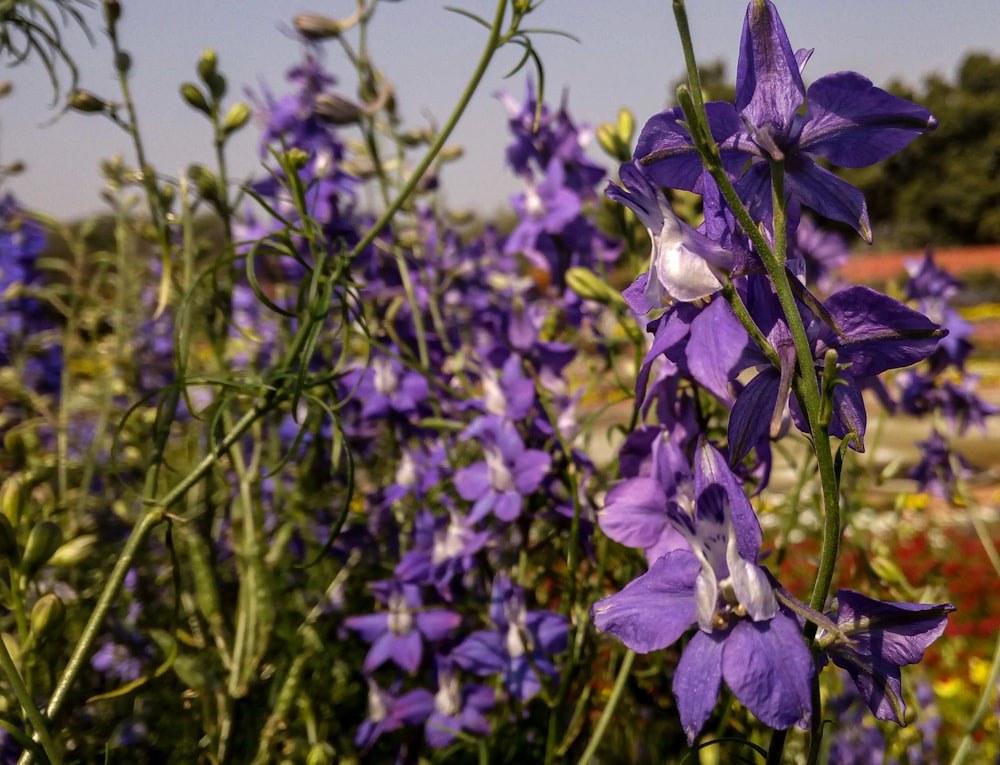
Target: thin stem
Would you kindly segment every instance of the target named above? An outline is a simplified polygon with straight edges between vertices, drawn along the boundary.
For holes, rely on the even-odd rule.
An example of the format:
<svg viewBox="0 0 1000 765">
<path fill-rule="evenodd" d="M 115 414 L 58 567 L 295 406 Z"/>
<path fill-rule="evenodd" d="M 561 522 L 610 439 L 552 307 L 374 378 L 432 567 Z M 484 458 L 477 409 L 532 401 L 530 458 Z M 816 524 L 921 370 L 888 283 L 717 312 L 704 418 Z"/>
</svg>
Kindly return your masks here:
<svg viewBox="0 0 1000 765">
<path fill-rule="evenodd" d="M 578 765 L 588 765 L 593 759 L 624 691 L 625 685 L 629 677 L 636 654 L 631 650 L 627 650 L 622 660 L 611 695 L 595 727 L 594 732 L 586 748 L 578 761 Z"/>
<path fill-rule="evenodd" d="M 442 149 L 454 130 L 481 82 L 496 52 L 504 42 L 500 32 L 506 14 L 507 0 L 498 0 L 495 14 L 486 46 L 472 75 L 447 122 L 396 197 L 375 223 L 352 250 L 348 259 L 353 260 L 371 244 L 414 192 L 422 178 Z"/>
<path fill-rule="evenodd" d="M 60 754 L 48 730 L 45 720 L 35 705 L 31 694 L 17 669 L 4 640 L 0 637 L 0 670 L 6 677 L 28 721 L 34 730 L 34 734 L 40 743 L 52 765 L 61 765 L 62 761 Z"/>
</svg>

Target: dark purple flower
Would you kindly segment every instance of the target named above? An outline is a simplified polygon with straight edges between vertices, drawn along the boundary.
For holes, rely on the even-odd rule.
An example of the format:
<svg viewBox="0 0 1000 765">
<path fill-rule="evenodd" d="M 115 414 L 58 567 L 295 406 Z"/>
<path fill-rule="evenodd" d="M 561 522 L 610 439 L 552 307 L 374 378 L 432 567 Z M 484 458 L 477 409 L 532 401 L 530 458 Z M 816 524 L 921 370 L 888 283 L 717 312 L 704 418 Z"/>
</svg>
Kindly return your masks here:
<svg viewBox="0 0 1000 765">
<path fill-rule="evenodd" d="M 932 429 L 926 441 L 917 442 L 916 446 L 921 449 L 921 461 L 908 472 L 908 477 L 917 483 L 921 491 L 927 491 L 937 496 L 950 500 L 956 496 L 958 482 L 972 474 L 971 467 L 962 455 L 952 450 L 951 446 L 936 429 Z"/>
<path fill-rule="evenodd" d="M 401 581 L 434 585 L 443 599 L 450 602 L 454 599 L 452 589 L 454 580 L 472 569 L 475 564 L 475 556 L 488 542 L 491 534 L 487 531 L 476 531 L 470 519 L 457 512 L 454 507 L 447 505 L 448 514 L 435 517 L 429 510 L 423 509 L 417 513 L 414 523 L 414 546 L 402 557 L 395 570 L 395 574 Z"/>
<path fill-rule="evenodd" d="M 816 163 L 817 156 L 842 167 L 863 167 L 879 162 L 907 146 L 916 136 L 936 127 L 936 120 L 924 109 L 876 87 L 866 78 L 854 72 L 837 72 L 814 81 L 807 92 L 800 73 L 812 51 L 793 52 L 775 6 L 768 0 L 754 0 L 748 6 L 740 48 L 735 105 L 721 102 L 706 104 L 709 124 L 728 171 L 737 179 L 737 191 L 758 219 L 770 219 L 771 196 L 770 162 L 782 162 L 785 171 L 785 193 L 823 216 L 852 225 L 868 242 L 872 236 L 863 194 Z M 650 118 L 640 135 L 634 155 L 660 185 L 700 192 L 703 168 L 684 125 L 680 106 Z"/>
<path fill-rule="evenodd" d="M 836 625 L 844 637 L 828 635 L 822 631 L 818 635 L 819 644 L 834 663 L 849 673 L 875 716 L 879 719 L 904 724 L 905 706 L 902 697 L 900 667 L 920 662 L 926 649 L 944 632 L 948 614 L 956 610 L 952 604 L 922 604 L 883 602 L 846 589 L 839 589 L 837 596 L 838 607 Z"/>
<path fill-rule="evenodd" d="M 695 498 L 693 513 L 672 502 L 668 509 L 671 520 L 692 548 L 671 551 L 657 560 L 648 572 L 627 585 L 624 590 L 593 605 L 594 626 L 619 638 L 628 647 L 642 654 L 662 649 L 677 641 L 692 625 L 699 628 L 684 650 L 672 684 L 684 730 L 692 743 L 713 711 L 723 678 L 738 699 L 765 724 L 778 729 L 807 724 L 811 706 L 811 683 L 815 668 L 796 619 L 780 609 L 768 574 L 756 562 L 763 536 L 754 511 L 722 455 L 704 441 L 697 449 L 695 471 Z"/>
</svg>

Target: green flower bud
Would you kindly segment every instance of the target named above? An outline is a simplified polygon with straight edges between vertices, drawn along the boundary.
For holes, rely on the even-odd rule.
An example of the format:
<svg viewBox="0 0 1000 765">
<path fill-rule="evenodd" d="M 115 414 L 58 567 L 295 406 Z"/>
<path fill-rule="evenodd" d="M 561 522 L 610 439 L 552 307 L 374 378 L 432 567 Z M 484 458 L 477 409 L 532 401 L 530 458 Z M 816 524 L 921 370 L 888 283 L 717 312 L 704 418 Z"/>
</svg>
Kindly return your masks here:
<svg viewBox="0 0 1000 765">
<path fill-rule="evenodd" d="M 213 202 L 218 200 L 218 186 L 216 176 L 201 164 L 193 164 L 189 166 L 187 174 L 197 189 L 200 196 L 207 201 Z"/>
<path fill-rule="evenodd" d="M 8 95 L 12 92 L 13 88 L 13 83 L 8 80 L 0 81 L 0 98 L 4 97 Z"/>
<path fill-rule="evenodd" d="M 580 267 L 569 268 L 566 274 L 566 284 L 582 298 L 596 301 L 605 305 L 622 301 L 620 294 L 588 269 Z"/>
<path fill-rule="evenodd" d="M 308 753 L 306 759 L 306 765 L 332 765 L 335 761 L 335 749 L 329 744 L 325 742 L 313 744 Z"/>
<path fill-rule="evenodd" d="M 104 10 L 105 18 L 109 26 L 113 26 L 121 17 L 121 6 L 119 0 L 104 0 Z"/>
<path fill-rule="evenodd" d="M 212 49 L 205 49 L 197 64 L 197 71 L 200 78 L 207 84 L 209 79 L 217 74 L 217 53 Z"/>
<path fill-rule="evenodd" d="M 0 510 L 9 524 L 14 525 L 19 522 L 26 503 L 26 497 L 24 492 L 22 479 L 18 475 L 5 480 L 0 486 Z"/>
<path fill-rule="evenodd" d="M 184 100 L 193 108 L 207 115 L 212 114 L 206 98 L 199 88 L 194 83 L 186 82 L 180 86 L 180 92 Z"/>
<path fill-rule="evenodd" d="M 0 563 L 9 562 L 16 565 L 19 557 L 19 549 L 15 532 L 13 526 L 5 513 L 0 513 Z"/>
<path fill-rule="evenodd" d="M 317 14 L 311 13 L 300 13 L 294 17 L 292 23 L 295 30 L 307 40 L 316 41 L 337 37 L 344 29 L 343 25 L 335 19 Z"/>
<path fill-rule="evenodd" d="M 74 110 L 83 113 L 99 113 L 108 110 L 110 105 L 106 102 L 91 92 L 80 89 L 76 89 L 70 94 L 69 101 L 69 107 Z"/>
<path fill-rule="evenodd" d="M 229 110 L 223 122 L 222 128 L 225 135 L 228 136 L 246 125 L 251 115 L 251 110 L 248 104 L 244 102 L 236 102 Z"/>
<path fill-rule="evenodd" d="M 332 125 L 346 125 L 358 123 L 365 112 L 360 106 L 342 97 L 331 94 L 321 94 L 316 98 L 314 112 L 318 118 Z"/>
<path fill-rule="evenodd" d="M 464 154 L 464 148 L 461 146 L 447 146 L 442 149 L 439 155 L 440 162 L 451 162 L 460 159 Z"/>
<path fill-rule="evenodd" d="M 55 632 L 64 624 L 66 611 L 63 601 L 53 593 L 47 593 L 38 600 L 32 609 L 30 617 L 30 631 L 36 642 L 40 642 Z"/>
<path fill-rule="evenodd" d="M 29 533 L 28 538 L 25 544 L 21 562 L 21 572 L 28 580 L 47 562 L 62 543 L 63 539 L 61 528 L 54 522 L 46 520 L 35 525 Z"/>
<path fill-rule="evenodd" d="M 97 544 L 98 538 L 96 534 L 85 534 L 77 537 L 60 546 L 49 560 L 49 565 L 64 567 L 76 566 L 83 562 L 91 553 Z"/>
<path fill-rule="evenodd" d="M 126 74 L 130 71 L 132 63 L 132 59 L 129 53 L 125 51 L 121 51 L 116 54 L 115 61 L 115 66 L 117 71 L 123 74 Z"/>
<path fill-rule="evenodd" d="M 618 112 L 617 127 L 617 134 L 626 145 L 630 144 L 634 134 L 635 122 L 633 115 L 628 109 L 623 108 Z"/>
</svg>

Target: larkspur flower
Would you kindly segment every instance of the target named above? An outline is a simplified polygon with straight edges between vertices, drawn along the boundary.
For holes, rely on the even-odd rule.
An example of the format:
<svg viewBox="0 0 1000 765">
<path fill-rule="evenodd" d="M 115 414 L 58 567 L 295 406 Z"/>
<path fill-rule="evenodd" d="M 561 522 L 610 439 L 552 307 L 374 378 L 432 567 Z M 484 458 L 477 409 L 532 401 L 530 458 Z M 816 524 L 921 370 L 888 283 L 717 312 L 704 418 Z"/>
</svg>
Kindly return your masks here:
<svg viewBox="0 0 1000 765">
<path fill-rule="evenodd" d="M 494 580 L 491 596 L 489 614 L 493 629 L 473 632 L 451 652 L 451 658 L 459 666 L 483 677 L 500 673 L 504 685 L 514 697 L 523 703 L 532 698 L 542 689 L 542 679 L 539 674 L 550 677 L 559 674 L 550 657 L 567 649 L 567 622 L 561 615 L 542 610 L 532 611 L 526 609 L 524 589 L 513 584 L 505 574 L 498 574 Z"/>
<path fill-rule="evenodd" d="M 855 168 L 874 164 L 905 148 L 918 134 L 934 129 L 937 123 L 929 111 L 874 86 L 868 79 L 854 72 L 839 72 L 819 78 L 806 90 L 800 73 L 812 51 L 793 52 L 777 10 L 769 0 L 751 0 L 746 13 L 739 56 L 735 105 L 718 101 L 706 104 L 709 126 L 728 172 L 737 179 L 736 190 L 758 220 L 771 218 L 771 162 L 781 162 L 784 168 L 786 194 L 825 217 L 851 225 L 869 242 L 871 231 L 864 194 L 818 164 L 816 158 L 826 159 L 833 165 Z M 702 192 L 703 167 L 686 128 L 680 106 L 652 117 L 641 131 L 634 155 L 660 185 Z"/>
<path fill-rule="evenodd" d="M 434 710 L 434 697 L 427 689 L 419 688 L 399 695 L 393 690 L 388 691 L 378 686 L 373 680 L 368 679 L 368 714 L 359 727 L 353 743 L 364 750 L 369 748 L 384 734 L 398 729 L 406 725 L 416 725 L 424 723 Z"/>
<path fill-rule="evenodd" d="M 635 313 L 644 314 L 673 301 L 690 302 L 710 295 L 722 289 L 721 272 L 727 272 L 732 264 L 732 255 L 703 234 L 693 229 L 675 215 L 663 193 L 646 174 L 638 163 L 628 163 L 621 166 L 619 173 L 623 188 L 611 183 L 606 190 L 606 196 L 634 211 L 649 233 L 652 249 L 648 273 L 625 292 L 626 299 Z"/>
<path fill-rule="evenodd" d="M 434 696 L 434 710 L 429 716 L 425 725 L 425 736 L 429 745 L 435 748 L 448 747 L 462 731 L 487 735 L 492 727 L 484 715 L 494 706 L 496 694 L 494 689 L 477 683 L 461 683 L 457 667 L 448 657 L 438 656 L 436 662 L 438 689 Z"/>
<path fill-rule="evenodd" d="M 722 455 L 703 441 L 696 454 L 694 512 L 673 503 L 667 509 L 672 521 L 686 539 L 691 549 L 677 549 L 659 558 L 648 571 L 616 594 L 597 602 L 592 609 L 595 627 L 618 637 L 629 648 L 643 654 L 668 647 L 695 625 L 698 629 L 685 648 L 674 677 L 673 689 L 687 741 L 693 742 L 714 709 L 723 678 L 738 699 L 765 724 L 778 729 L 807 724 L 811 708 L 811 683 L 815 668 L 795 617 L 780 609 L 768 574 L 756 562 L 763 536 L 754 511 Z"/>
<path fill-rule="evenodd" d="M 874 715 L 879 719 L 904 724 L 906 708 L 902 698 L 901 667 L 919 662 L 927 648 L 944 632 L 948 614 L 956 610 L 952 604 L 917 604 L 878 601 L 848 589 L 839 589 L 837 595 L 836 626 L 843 637 L 828 635 L 821 630 L 818 635 L 819 645 L 835 664 L 848 672 Z"/>
</svg>

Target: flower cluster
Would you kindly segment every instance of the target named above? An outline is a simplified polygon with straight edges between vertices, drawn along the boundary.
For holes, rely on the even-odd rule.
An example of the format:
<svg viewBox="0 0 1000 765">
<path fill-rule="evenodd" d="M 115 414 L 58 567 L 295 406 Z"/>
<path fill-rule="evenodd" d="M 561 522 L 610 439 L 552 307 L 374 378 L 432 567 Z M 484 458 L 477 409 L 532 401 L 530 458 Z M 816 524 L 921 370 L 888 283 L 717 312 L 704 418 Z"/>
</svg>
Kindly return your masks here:
<svg viewBox="0 0 1000 765">
<path fill-rule="evenodd" d="M 637 382 L 637 402 L 657 420 L 632 433 L 621 452 L 622 483 L 609 492 L 598 522 L 608 537 L 644 551 L 650 570 L 592 607 L 595 625 L 641 654 L 669 647 L 695 626 L 672 681 L 683 730 L 692 744 L 714 711 L 721 682 L 762 722 L 775 729 L 810 725 L 817 667 L 829 660 L 848 671 L 865 701 L 878 718 L 904 722 L 899 667 L 919 661 L 928 645 L 941 634 L 952 606 L 888 603 L 840 589 L 833 614 L 823 615 L 794 598 L 761 563 L 762 531 L 743 484 L 752 479 L 759 489 L 769 479 L 771 442 L 792 424 L 815 439 L 834 437 L 863 452 L 867 409 L 861 392 L 882 374 L 945 353 L 952 325 L 866 287 L 844 287 L 822 300 L 797 280 L 812 259 L 814 280 L 827 274 L 822 265 L 841 256 L 810 256 L 815 229 L 802 227 L 801 207 L 851 226 L 870 241 L 870 226 L 863 196 L 816 162 L 859 168 L 887 158 L 936 124 L 927 110 L 880 90 L 859 74 L 843 72 L 820 78 L 806 90 L 800 73 L 811 51 L 793 52 L 775 6 L 768 0 L 752 0 L 747 11 L 741 45 L 735 103 L 706 103 L 707 127 L 722 159 L 719 167 L 743 207 L 767 238 L 768 252 L 743 228 L 718 176 L 703 168 L 693 116 L 677 107 L 650 118 L 641 132 L 632 162 L 620 167 L 621 188 L 610 184 L 606 195 L 631 209 L 648 231 L 652 246 L 650 266 L 622 295 L 636 314 L 667 309 L 648 324 L 652 339 Z M 661 186 L 702 193 L 705 220 L 694 229 L 673 213 Z M 724 448 L 707 441 L 714 419 L 729 415 Z M 776 246 L 790 240 L 788 260 L 773 267 Z M 812 644 L 802 636 L 806 620 L 819 633 Z M 819 410 L 807 399 L 810 386 L 824 399 Z M 689 395 L 692 387 L 711 392 L 714 402 Z"/>
</svg>

